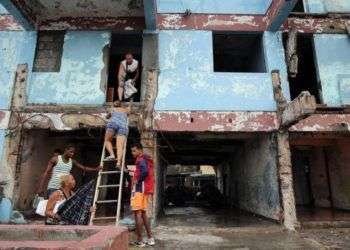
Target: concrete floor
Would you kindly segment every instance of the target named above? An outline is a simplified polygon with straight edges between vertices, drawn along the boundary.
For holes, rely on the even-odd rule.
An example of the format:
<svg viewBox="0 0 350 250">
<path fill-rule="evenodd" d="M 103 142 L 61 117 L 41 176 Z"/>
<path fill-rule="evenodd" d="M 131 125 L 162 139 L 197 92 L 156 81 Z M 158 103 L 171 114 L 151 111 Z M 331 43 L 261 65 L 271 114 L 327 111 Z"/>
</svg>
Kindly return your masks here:
<svg viewBox="0 0 350 250">
<path fill-rule="evenodd" d="M 182 249 L 199 250 L 208 249 L 212 250 L 219 249 L 241 249 L 247 250 L 260 249 L 264 250 L 285 249 L 350 249 L 350 229 L 310 229 L 295 233 L 287 232 L 279 225 L 273 222 L 256 217 L 241 211 L 223 210 L 213 211 L 201 208 L 193 207 L 179 208 L 167 209 L 164 217 L 160 219 L 157 227 L 153 229 L 156 240 L 156 247 L 146 247 L 153 250 L 167 249 Z M 130 233 L 130 239 L 135 239 L 134 233 Z M 139 249 L 131 246 L 130 249 Z"/>
</svg>

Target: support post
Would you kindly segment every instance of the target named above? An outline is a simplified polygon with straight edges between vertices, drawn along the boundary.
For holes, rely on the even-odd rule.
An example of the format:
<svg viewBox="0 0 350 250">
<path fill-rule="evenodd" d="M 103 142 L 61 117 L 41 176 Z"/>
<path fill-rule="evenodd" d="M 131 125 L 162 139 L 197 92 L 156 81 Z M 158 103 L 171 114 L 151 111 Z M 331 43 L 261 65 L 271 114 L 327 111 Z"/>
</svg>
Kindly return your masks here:
<svg viewBox="0 0 350 250">
<path fill-rule="evenodd" d="M 278 158 L 277 156 L 278 175 L 280 188 L 280 192 L 282 200 L 283 212 L 283 222 L 285 227 L 289 230 L 293 231 L 297 228 L 298 223 L 296 215 L 296 210 L 294 194 L 293 183 L 293 179 L 291 157 L 289 141 L 289 135 L 288 128 L 284 127 L 280 127 L 277 133 L 277 148 Z M 281 85 L 279 73 L 278 71 L 272 71 L 272 81 L 274 93 L 274 97 L 277 105 L 277 115 L 280 125 L 282 121 L 282 116 L 283 112 L 287 106 L 287 101 L 283 95 Z"/>
<path fill-rule="evenodd" d="M 298 63 L 297 44 L 297 37 L 298 33 L 297 30 L 293 29 L 288 33 L 287 47 L 286 52 L 286 54 L 288 70 L 289 75 L 294 78 L 297 76 L 298 72 Z"/>
</svg>

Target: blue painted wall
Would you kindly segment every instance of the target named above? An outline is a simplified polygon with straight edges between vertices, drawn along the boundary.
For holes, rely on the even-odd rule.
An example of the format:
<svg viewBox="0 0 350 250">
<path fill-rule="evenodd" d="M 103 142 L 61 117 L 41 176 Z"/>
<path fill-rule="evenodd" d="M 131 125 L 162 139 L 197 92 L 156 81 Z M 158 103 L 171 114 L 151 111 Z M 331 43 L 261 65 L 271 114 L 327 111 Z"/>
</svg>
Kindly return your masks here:
<svg viewBox="0 0 350 250">
<path fill-rule="evenodd" d="M 12 31 L 4 31 L 0 33 L 0 84 L 1 88 L 0 95 L 0 109 L 8 109 L 10 105 L 15 74 L 16 69 L 18 64 L 28 63 L 30 68 L 32 64 L 35 49 L 36 37 L 36 32 Z"/>
<path fill-rule="evenodd" d="M 184 13 L 186 9 L 190 9 L 192 13 L 206 13 L 229 14 L 265 14 L 267 10 L 270 5 L 272 0 L 223 0 L 179 0 L 157 0 L 157 7 L 159 13 Z"/>
<path fill-rule="evenodd" d="M 3 158 L 2 160 L 3 155 L 5 139 L 5 130 L 1 129 L 0 130 L 0 166 L 2 166 L 2 163 L 1 165 Z M 0 171 L 1 173 L 1 169 Z"/>
<path fill-rule="evenodd" d="M 305 11 L 309 13 L 320 13 L 339 12 L 350 12 L 350 1 L 348 0 L 304 0 L 304 3 Z"/>
<path fill-rule="evenodd" d="M 106 66 L 103 61 L 103 50 L 104 46 L 108 45 L 110 40 L 110 32 L 80 31 L 66 33 L 64 41 L 62 61 L 60 72 L 33 72 L 28 87 L 28 103 L 45 104 L 51 103 L 58 104 L 83 104 L 96 105 L 105 103 L 105 90 L 101 83 Z"/>
<path fill-rule="evenodd" d="M 8 11 L 4 8 L 2 4 L 0 4 L 0 14 L 8 14 Z"/>
<path fill-rule="evenodd" d="M 318 73 L 322 88 L 322 94 L 324 103 L 330 106 L 339 106 L 343 104 L 350 104 L 350 40 L 347 35 L 323 34 L 314 35 L 314 41 L 316 57 L 318 68 Z"/>
<path fill-rule="evenodd" d="M 273 96 L 271 73 L 225 73 L 214 72 L 213 67 L 213 55 L 212 32 L 208 31 L 160 31 L 159 36 L 159 57 L 160 73 L 158 83 L 158 94 L 155 107 L 156 110 L 199 110 L 222 111 L 233 110 L 240 111 L 244 110 L 251 111 L 272 111 L 276 110 L 276 106 Z M 281 33 L 275 33 L 265 32 L 263 38 L 265 59 L 268 72 L 274 69 L 280 69 L 282 81 L 285 96 L 289 98 L 289 91 L 286 68 L 284 60 L 284 52 L 281 37 Z"/>
</svg>

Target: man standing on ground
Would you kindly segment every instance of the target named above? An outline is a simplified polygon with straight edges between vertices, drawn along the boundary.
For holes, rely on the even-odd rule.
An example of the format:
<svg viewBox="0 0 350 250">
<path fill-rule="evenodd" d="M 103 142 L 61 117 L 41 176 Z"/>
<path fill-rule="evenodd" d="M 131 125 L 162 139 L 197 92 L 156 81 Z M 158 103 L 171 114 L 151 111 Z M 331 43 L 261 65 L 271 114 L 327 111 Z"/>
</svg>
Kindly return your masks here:
<svg viewBox="0 0 350 250">
<path fill-rule="evenodd" d="M 73 166 L 73 165 L 85 171 L 99 171 L 101 167 L 93 168 L 84 166 L 72 158 L 75 153 L 75 147 L 69 144 L 65 149 L 63 155 L 53 156 L 49 161 L 47 167 L 41 179 L 37 193 L 40 194 L 44 193 L 44 186 L 51 174 L 51 177 L 48 184 L 46 195 L 47 199 L 54 192 L 60 189 L 60 177 L 62 174 L 69 175 Z"/>
<path fill-rule="evenodd" d="M 131 148 L 132 155 L 136 159 L 135 163 L 136 167 L 133 178 L 132 186 L 131 203 L 131 207 L 134 213 L 135 218 L 136 228 L 137 241 L 133 243 L 137 246 L 142 247 L 147 245 L 151 246 L 155 245 L 155 241 L 152 234 L 149 221 L 146 213 L 148 205 L 148 199 L 152 196 L 154 189 L 154 181 L 153 162 L 151 158 L 147 155 L 143 153 L 143 148 L 141 144 L 134 144 Z M 142 228 L 144 224 L 147 233 L 148 239 L 145 241 L 143 241 L 142 236 Z"/>
</svg>

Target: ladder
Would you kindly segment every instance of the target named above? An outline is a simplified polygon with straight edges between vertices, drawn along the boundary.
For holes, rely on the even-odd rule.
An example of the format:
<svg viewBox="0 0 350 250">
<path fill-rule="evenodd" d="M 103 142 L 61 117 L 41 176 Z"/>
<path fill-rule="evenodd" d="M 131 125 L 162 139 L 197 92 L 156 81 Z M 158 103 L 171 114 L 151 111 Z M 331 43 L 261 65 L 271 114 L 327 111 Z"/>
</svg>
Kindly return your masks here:
<svg viewBox="0 0 350 250">
<path fill-rule="evenodd" d="M 120 215 L 122 196 L 123 183 L 125 164 L 126 149 L 127 141 L 127 137 L 123 146 L 123 154 L 122 161 L 121 170 L 117 169 L 112 171 L 106 171 L 103 169 L 98 172 L 98 176 L 96 185 L 95 189 L 95 193 L 93 203 L 95 210 L 91 213 L 89 225 L 93 225 L 97 221 L 115 220 L 115 223 L 117 226 L 120 219 Z M 102 204 L 117 204 L 116 216 L 110 217 L 96 217 L 96 213 L 98 206 Z M 118 194 L 116 200 L 99 200 L 100 190 L 109 188 L 114 188 L 118 189 Z M 107 175 L 111 175 L 114 174 L 120 174 L 119 184 L 106 185 L 102 185 L 101 182 L 102 177 Z M 104 143 L 101 156 L 100 165 L 105 167 L 104 160 L 106 153 L 105 143 Z"/>
</svg>

